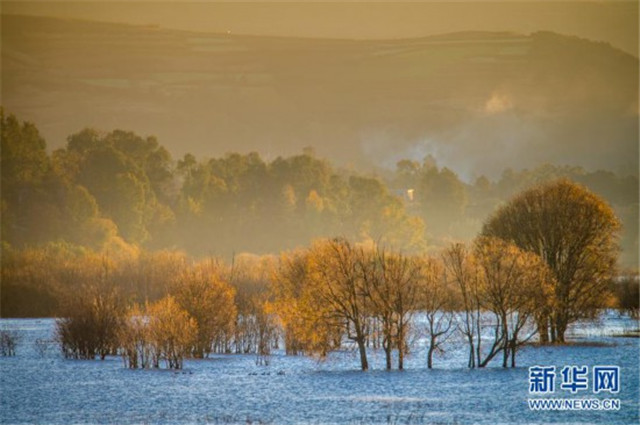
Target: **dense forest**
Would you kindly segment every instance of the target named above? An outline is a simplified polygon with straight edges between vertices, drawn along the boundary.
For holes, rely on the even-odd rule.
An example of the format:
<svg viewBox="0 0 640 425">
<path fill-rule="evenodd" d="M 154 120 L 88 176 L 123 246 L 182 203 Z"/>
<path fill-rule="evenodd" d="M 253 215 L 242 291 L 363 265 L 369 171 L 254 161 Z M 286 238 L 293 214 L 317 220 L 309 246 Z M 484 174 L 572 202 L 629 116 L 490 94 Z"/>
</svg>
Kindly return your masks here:
<svg viewBox="0 0 640 425">
<path fill-rule="evenodd" d="M 145 137 L 118 129 L 107 133 L 86 128 L 69 136 L 66 147 L 49 153 L 45 142 L 34 125 L 2 113 L 2 239 L 6 250 L 59 242 L 100 252 L 126 249 L 179 250 L 194 256 L 219 256 L 230 259 L 234 253 L 248 252 L 258 254 L 275 253 L 307 244 L 314 238 L 337 235 L 358 241 L 371 240 L 413 252 L 441 246 L 449 240 L 469 240 L 477 234 L 482 223 L 495 208 L 519 191 L 539 182 L 565 177 L 584 185 L 609 202 L 623 223 L 621 266 L 635 267 L 638 255 L 638 176 L 617 176 L 607 171 L 588 172 L 578 167 L 544 165 L 532 170 L 505 170 L 496 182 L 480 175 L 474 182 L 463 182 L 454 170 L 439 166 L 431 155 L 422 162 L 399 160 L 395 171 L 381 170 L 374 175 L 336 167 L 315 155 L 311 147 L 299 155 L 266 161 L 255 153 L 230 153 L 220 158 L 197 158 L 189 154 L 177 160 L 153 137 Z"/>
<path fill-rule="evenodd" d="M 48 285 L 45 291 L 34 270 L 27 271 L 30 277 L 7 279 L 20 262 L 64 264 L 83 258 L 135 259 L 139 266 L 160 256 L 200 259 L 216 258 L 231 264 L 242 256 L 273 254 L 309 245 L 314 239 L 339 236 L 355 242 L 378 244 L 408 254 L 433 252 L 453 241 L 469 241 L 477 235 L 488 216 L 514 194 L 534 184 L 565 176 L 588 187 L 611 204 L 623 225 L 620 261 L 621 269 L 637 267 L 638 248 L 638 176 L 619 176 L 607 171 L 588 172 L 580 168 L 545 165 L 533 170 L 505 170 L 496 182 L 482 176 L 471 182 L 463 182 L 453 170 L 439 166 L 434 158 L 428 155 L 422 163 L 408 160 L 399 161 L 395 171 L 381 170 L 375 175 L 337 167 L 315 155 L 311 147 L 294 156 L 266 161 L 255 153 L 231 153 L 219 158 L 198 158 L 188 154 L 177 160 L 155 139 L 120 130 L 102 132 L 87 128 L 69 136 L 65 148 L 49 152 L 35 125 L 2 112 L 2 316 L 57 315 L 58 294 L 64 292 L 64 285 Z M 59 282 L 74 280 L 68 275 Z M 135 294 L 143 302 L 146 295 Z"/>
<path fill-rule="evenodd" d="M 387 369 L 392 368 L 392 353 L 397 351 L 397 368 L 402 369 L 418 312 L 425 317 L 429 339 L 428 367 L 432 367 L 432 356 L 455 332 L 470 348 L 468 367 L 484 367 L 495 358 L 502 358 L 502 367 L 515 366 L 517 349 L 538 333 L 541 343 L 563 343 L 568 324 L 596 315 L 600 308 L 613 307 L 637 316 L 637 278 L 622 267 L 635 264 L 627 259 L 637 255 L 638 176 L 620 177 L 612 173 L 546 165 L 532 171 L 506 170 L 496 183 L 482 176 L 470 185 L 428 155 L 422 163 L 400 160 L 395 171 L 372 175 L 335 167 L 308 148 L 301 155 L 265 161 L 257 154 L 230 153 L 221 158 L 199 159 L 189 153 L 177 161 L 156 139 L 120 130 L 104 133 L 88 128 L 70 136 L 66 147 L 49 153 L 35 125 L 2 113 L 2 267 L 1 308 L 3 317 L 58 317 L 56 337 L 66 357 L 88 359 L 119 353 L 130 368 L 166 367 L 180 370 L 184 358 L 201 358 L 216 353 L 256 353 L 258 362 L 267 362 L 272 348 L 283 342 L 287 354 L 311 354 L 321 357 L 348 344 L 358 349 L 362 370 L 368 369 L 367 349 L 384 349 Z M 619 262 L 619 233 L 624 223 L 623 250 L 628 263 Z M 493 327 L 489 340 L 483 330 Z"/>
</svg>

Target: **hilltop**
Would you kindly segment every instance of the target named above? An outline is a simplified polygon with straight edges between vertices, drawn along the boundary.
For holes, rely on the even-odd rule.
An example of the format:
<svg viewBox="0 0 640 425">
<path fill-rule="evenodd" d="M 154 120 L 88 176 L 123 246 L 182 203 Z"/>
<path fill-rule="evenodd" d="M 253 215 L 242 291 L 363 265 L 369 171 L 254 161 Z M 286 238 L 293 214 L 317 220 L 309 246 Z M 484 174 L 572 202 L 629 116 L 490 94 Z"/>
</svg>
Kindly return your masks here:
<svg viewBox="0 0 640 425">
<path fill-rule="evenodd" d="M 625 173 L 638 173 L 638 59 L 607 44 L 542 31 L 528 35 L 509 33 L 470 32 L 401 40 L 336 40 L 245 36 L 169 30 L 157 27 L 9 15 L 2 15 L 2 104 L 7 110 L 36 123 L 51 147 L 62 147 L 68 135 L 88 126 L 107 131 L 117 127 L 154 135 L 178 157 L 187 152 L 211 156 L 230 151 L 260 151 L 266 158 L 298 152 L 305 146 L 314 146 L 319 154 L 342 163 L 390 166 L 401 157 L 419 159 L 430 153 L 465 176 L 494 173 L 506 167 L 529 167 L 545 162 L 582 165 L 589 169 L 604 168 Z"/>
</svg>

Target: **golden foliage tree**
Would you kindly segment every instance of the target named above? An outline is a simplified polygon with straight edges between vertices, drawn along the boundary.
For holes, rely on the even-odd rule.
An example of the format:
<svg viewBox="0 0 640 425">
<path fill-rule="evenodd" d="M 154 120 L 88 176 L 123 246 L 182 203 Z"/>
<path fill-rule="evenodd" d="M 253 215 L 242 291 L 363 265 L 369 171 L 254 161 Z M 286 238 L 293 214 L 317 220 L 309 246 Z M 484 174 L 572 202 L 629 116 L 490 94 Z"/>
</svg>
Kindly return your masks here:
<svg viewBox="0 0 640 425">
<path fill-rule="evenodd" d="M 192 355 L 197 358 L 203 358 L 209 355 L 212 351 L 214 343 L 228 337 L 232 334 L 237 312 L 236 306 L 234 302 L 235 294 L 234 288 L 220 278 L 220 271 L 214 264 L 205 261 L 184 272 L 179 278 L 174 291 L 176 302 L 197 322 L 197 332 L 192 349 Z"/>
<path fill-rule="evenodd" d="M 585 188 L 566 179 L 562 179 L 536 186 L 519 194 L 495 212 L 484 225 L 482 232 L 483 236 L 493 236 L 512 242 L 522 249 L 538 254 L 546 263 L 553 273 L 555 281 L 553 310 L 540 323 L 542 341 L 564 342 L 567 326 L 578 319 L 590 316 L 602 305 L 603 296 L 607 290 L 607 283 L 615 271 L 618 252 L 618 235 L 620 223 L 610 206 L 600 198 Z"/>
<path fill-rule="evenodd" d="M 342 332 L 342 324 L 335 316 L 330 306 L 317 296 L 317 288 L 312 277 L 310 252 L 306 250 L 299 250 L 281 255 L 278 266 L 274 272 L 271 283 L 271 300 L 266 307 L 277 314 L 284 333 L 286 354 L 295 355 L 302 353 L 317 355 L 324 358 L 331 350 L 339 346 Z"/>
<path fill-rule="evenodd" d="M 269 300 L 270 296 L 269 283 L 277 264 L 277 258 L 269 255 L 259 256 L 248 254 L 241 254 L 234 257 L 229 275 L 230 283 L 236 291 L 235 302 L 237 309 L 237 315 L 234 330 L 234 343 L 236 353 L 256 353 L 257 364 L 264 364 L 268 363 L 272 347 L 277 347 L 279 340 L 279 336 L 276 313 L 271 310 Z"/>
<path fill-rule="evenodd" d="M 182 369 L 184 358 L 189 355 L 197 336 L 198 324 L 178 303 L 173 296 L 168 296 L 149 306 L 146 310 L 148 325 L 149 339 L 153 347 L 153 353 L 154 357 L 152 361 L 154 367 L 159 367 L 160 360 L 164 360 L 168 369 Z"/>
<path fill-rule="evenodd" d="M 496 238 L 482 237 L 476 241 L 475 250 L 478 265 L 482 274 L 480 286 L 480 300 L 483 308 L 492 313 L 494 320 L 493 328 L 495 337 L 489 350 L 479 362 L 479 366 L 483 367 L 499 352 L 503 353 L 503 367 L 507 367 L 510 358 L 511 366 L 515 367 L 517 349 L 538 331 L 531 323 L 542 311 L 546 311 L 552 289 L 552 277 L 545 263 L 535 254 L 523 251 L 514 245 Z"/>
<path fill-rule="evenodd" d="M 149 320 L 144 309 L 136 304 L 128 310 L 124 321 L 118 333 L 118 338 L 122 357 L 125 363 L 125 367 L 135 369 L 139 367 L 146 369 L 151 367 L 154 358 L 158 358 L 155 354 L 150 338 L 149 325 Z"/>
<path fill-rule="evenodd" d="M 312 280 L 313 296 L 317 298 L 327 306 L 333 319 L 343 325 L 346 337 L 355 343 L 358 349 L 360 359 L 361 369 L 367 371 L 369 367 L 366 350 L 366 344 L 368 336 L 367 324 L 369 316 L 369 302 L 359 268 L 358 259 L 358 249 L 346 239 L 337 238 L 315 242 L 310 250 L 310 264 Z"/>
</svg>

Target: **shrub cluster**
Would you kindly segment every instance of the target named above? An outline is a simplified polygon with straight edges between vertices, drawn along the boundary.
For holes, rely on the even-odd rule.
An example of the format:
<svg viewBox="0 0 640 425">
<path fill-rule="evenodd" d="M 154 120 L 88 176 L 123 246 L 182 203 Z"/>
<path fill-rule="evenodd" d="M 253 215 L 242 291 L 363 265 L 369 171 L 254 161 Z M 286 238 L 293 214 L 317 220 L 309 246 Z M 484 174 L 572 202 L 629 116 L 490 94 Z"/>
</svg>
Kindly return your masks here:
<svg viewBox="0 0 640 425">
<path fill-rule="evenodd" d="M 16 348 L 21 338 L 17 331 L 7 330 L 0 330 L 0 356 L 15 356 L 16 352 Z"/>
</svg>

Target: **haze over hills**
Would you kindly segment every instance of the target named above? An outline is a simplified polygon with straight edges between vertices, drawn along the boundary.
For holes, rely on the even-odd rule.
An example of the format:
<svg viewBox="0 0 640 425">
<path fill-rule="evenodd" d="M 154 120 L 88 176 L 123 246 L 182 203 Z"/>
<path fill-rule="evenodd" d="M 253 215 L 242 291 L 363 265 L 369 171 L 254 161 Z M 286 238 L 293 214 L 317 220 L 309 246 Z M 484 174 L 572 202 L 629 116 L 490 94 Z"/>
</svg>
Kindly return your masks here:
<svg viewBox="0 0 640 425">
<path fill-rule="evenodd" d="M 299 152 L 306 146 L 339 163 L 393 167 L 400 158 L 422 159 L 427 153 L 467 178 L 485 174 L 494 177 L 507 167 L 522 168 L 548 162 L 638 174 L 638 58 L 606 44 L 542 31 L 528 35 L 500 32 L 465 32 L 410 39 L 384 40 L 341 40 L 280 37 L 261 37 L 191 32 L 152 27 L 4 14 L 2 18 L 2 105 L 9 111 L 35 123 L 53 148 L 64 146 L 66 136 L 88 126 L 107 131 L 117 127 L 156 137 L 177 156 L 190 152 L 200 156 L 215 156 L 230 151 L 258 151 L 267 158 Z"/>
<path fill-rule="evenodd" d="M 194 31 L 270 36 L 347 39 L 385 39 L 414 38 L 463 31 L 505 31 L 527 34 L 537 31 L 549 31 L 608 43 L 638 57 L 638 2 L 633 0 L 452 0 L 413 0 L 398 2 L 383 0 L 351 0 L 343 1 L 293 0 L 280 1 L 266 0 L 237 1 L 219 0 L 136 0 L 123 2 L 118 0 L 78 0 L 70 1 L 48 0 L 6 0 L 2 2 L 3 13 L 56 17 L 141 25 L 155 25 L 165 28 Z"/>
</svg>

